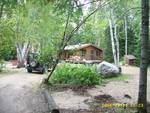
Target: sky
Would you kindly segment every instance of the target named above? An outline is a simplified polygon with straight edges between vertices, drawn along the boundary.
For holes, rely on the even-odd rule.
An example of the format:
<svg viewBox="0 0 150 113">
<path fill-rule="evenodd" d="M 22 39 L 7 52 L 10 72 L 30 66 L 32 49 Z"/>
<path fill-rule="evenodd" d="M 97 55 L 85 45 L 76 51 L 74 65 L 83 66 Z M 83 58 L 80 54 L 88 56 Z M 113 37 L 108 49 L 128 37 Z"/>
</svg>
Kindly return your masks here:
<svg viewBox="0 0 150 113">
<path fill-rule="evenodd" d="M 90 2 L 90 0 L 78 0 L 82 3 L 80 4 L 85 4 L 87 5 L 83 6 L 83 12 L 85 15 L 86 13 L 87 15 L 88 9 L 90 6 L 90 4 L 86 4 Z"/>
</svg>

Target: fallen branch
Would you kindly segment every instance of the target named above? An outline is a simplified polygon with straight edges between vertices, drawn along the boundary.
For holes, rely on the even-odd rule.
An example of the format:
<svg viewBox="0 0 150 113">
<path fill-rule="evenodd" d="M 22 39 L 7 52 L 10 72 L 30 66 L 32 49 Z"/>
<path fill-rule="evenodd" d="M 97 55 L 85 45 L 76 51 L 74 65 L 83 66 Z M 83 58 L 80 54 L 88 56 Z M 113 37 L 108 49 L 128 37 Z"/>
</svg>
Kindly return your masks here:
<svg viewBox="0 0 150 113">
<path fill-rule="evenodd" d="M 45 98 L 48 103 L 48 107 L 51 113 L 60 113 L 59 110 L 59 109 L 55 102 L 54 101 L 53 97 L 49 94 L 47 90 L 44 90 L 43 93 Z"/>
</svg>

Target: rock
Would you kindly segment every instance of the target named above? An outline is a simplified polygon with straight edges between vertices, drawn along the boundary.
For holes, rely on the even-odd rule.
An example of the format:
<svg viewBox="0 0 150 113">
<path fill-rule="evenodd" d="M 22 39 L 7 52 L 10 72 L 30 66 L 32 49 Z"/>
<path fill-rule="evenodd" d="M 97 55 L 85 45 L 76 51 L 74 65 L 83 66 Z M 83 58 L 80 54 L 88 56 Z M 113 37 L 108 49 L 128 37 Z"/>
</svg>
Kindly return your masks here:
<svg viewBox="0 0 150 113">
<path fill-rule="evenodd" d="M 130 95 L 126 94 L 125 93 L 124 97 L 130 99 L 132 98 Z"/>
<path fill-rule="evenodd" d="M 129 81 L 124 81 L 124 83 L 129 83 Z"/>
<path fill-rule="evenodd" d="M 105 61 L 101 62 L 103 63 L 98 64 L 97 68 L 99 73 L 104 77 L 110 77 L 118 75 L 120 73 L 120 69 L 116 66 L 112 64 Z"/>
</svg>

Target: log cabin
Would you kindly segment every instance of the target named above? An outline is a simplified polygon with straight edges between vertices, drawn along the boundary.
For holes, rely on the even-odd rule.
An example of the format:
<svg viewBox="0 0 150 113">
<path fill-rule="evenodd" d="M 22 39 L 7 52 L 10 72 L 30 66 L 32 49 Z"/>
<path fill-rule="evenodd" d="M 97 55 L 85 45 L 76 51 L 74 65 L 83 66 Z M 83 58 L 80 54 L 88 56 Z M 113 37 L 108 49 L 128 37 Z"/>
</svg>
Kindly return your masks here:
<svg viewBox="0 0 150 113">
<path fill-rule="evenodd" d="M 89 61 L 96 61 L 101 62 L 103 59 L 103 50 L 99 48 L 92 44 L 80 44 L 76 45 L 69 45 L 65 47 L 63 52 L 62 52 L 60 57 L 62 60 L 66 60 L 81 61 L 86 61 L 84 60 Z"/>
</svg>

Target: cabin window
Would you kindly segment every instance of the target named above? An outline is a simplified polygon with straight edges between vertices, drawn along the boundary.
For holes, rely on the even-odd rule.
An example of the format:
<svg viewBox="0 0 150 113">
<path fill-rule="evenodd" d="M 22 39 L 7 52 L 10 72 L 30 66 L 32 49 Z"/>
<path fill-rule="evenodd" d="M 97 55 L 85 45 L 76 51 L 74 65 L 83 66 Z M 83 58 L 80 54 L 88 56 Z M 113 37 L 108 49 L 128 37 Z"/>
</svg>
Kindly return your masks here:
<svg viewBox="0 0 150 113">
<path fill-rule="evenodd" d="M 94 50 L 91 50 L 91 52 L 90 59 L 93 60 L 94 60 Z"/>
<path fill-rule="evenodd" d="M 98 57 L 102 55 L 101 51 L 96 50 L 98 51 L 96 51 L 96 56 L 98 56 Z"/>
<path fill-rule="evenodd" d="M 85 58 L 86 54 L 86 50 L 82 50 L 82 57 Z"/>
<path fill-rule="evenodd" d="M 94 54 L 94 50 L 91 50 L 91 54 Z"/>
</svg>

